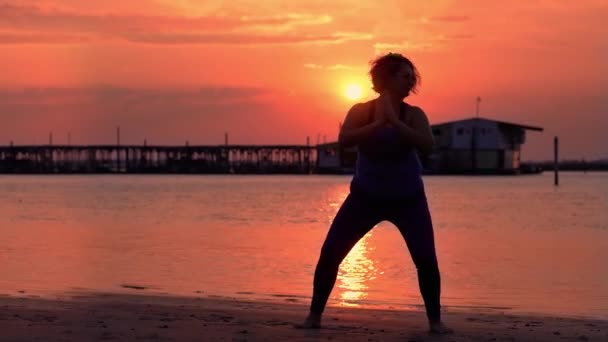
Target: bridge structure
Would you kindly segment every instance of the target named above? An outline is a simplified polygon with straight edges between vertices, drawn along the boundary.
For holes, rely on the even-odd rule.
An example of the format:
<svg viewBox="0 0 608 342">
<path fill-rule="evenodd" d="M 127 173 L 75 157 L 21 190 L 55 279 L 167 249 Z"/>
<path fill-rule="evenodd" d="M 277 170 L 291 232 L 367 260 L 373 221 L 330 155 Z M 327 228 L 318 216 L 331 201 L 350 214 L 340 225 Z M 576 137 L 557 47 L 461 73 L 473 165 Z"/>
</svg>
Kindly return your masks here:
<svg viewBox="0 0 608 342">
<path fill-rule="evenodd" d="M 24 174 L 123 173 L 127 174 L 134 173 L 232 174 L 305 174 L 314 173 L 316 168 L 317 148 L 309 145 L 203 145 L 191 146 L 186 144 L 181 146 L 145 145 L 12 145 L 0 146 L 0 173 L 9 174 L 14 173 Z"/>
</svg>

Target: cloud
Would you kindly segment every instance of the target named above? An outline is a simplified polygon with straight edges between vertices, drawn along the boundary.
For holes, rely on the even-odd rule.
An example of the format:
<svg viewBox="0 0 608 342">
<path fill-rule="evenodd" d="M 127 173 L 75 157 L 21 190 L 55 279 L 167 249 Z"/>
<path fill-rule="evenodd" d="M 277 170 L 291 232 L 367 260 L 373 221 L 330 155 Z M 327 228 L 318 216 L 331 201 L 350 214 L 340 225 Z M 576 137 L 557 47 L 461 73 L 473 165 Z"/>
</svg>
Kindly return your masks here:
<svg viewBox="0 0 608 342">
<path fill-rule="evenodd" d="M 97 103 L 109 106 L 119 111 L 124 112 L 137 107 L 141 104 L 160 104 L 167 101 L 173 105 L 194 99 L 198 102 L 211 106 L 220 106 L 226 103 L 251 102 L 268 94 L 268 90 L 256 88 L 240 87 L 226 87 L 178 88 L 127 88 L 101 85 L 83 88 L 39 88 L 31 87 L 20 89 L 0 89 L 0 105 L 4 109 L 11 105 L 14 109 L 21 106 L 50 106 L 58 104 L 75 104 L 83 102 Z M 11 111 L 0 111 L 6 113 Z"/>
<path fill-rule="evenodd" d="M 461 40 L 472 39 L 476 37 L 474 34 L 470 34 L 465 33 L 461 34 L 453 34 L 447 35 L 442 37 L 443 40 Z"/>
<path fill-rule="evenodd" d="M 308 63 L 310 64 L 305 64 L 304 66 L 305 68 L 314 69 L 324 69 L 324 66 L 323 65 Z"/>
<path fill-rule="evenodd" d="M 474 39 L 477 35 L 466 33 L 461 33 L 459 34 L 436 35 L 423 39 L 411 39 L 394 42 L 378 42 L 374 44 L 375 53 L 379 54 L 391 52 L 412 52 L 435 51 L 444 48 L 448 42 L 456 40 L 467 40 Z"/>
<path fill-rule="evenodd" d="M 304 13 L 291 13 L 268 16 L 243 16 L 213 15 L 195 17 L 139 15 L 97 14 L 62 10 L 44 9 L 33 6 L 19 6 L 7 4 L 0 4 L 0 43 L 10 44 L 21 43 L 60 43 L 85 42 L 103 40 L 125 40 L 133 42 L 160 44 L 202 44 L 213 43 L 236 44 L 285 44 L 309 42 L 314 43 L 332 43 L 337 44 L 353 40 L 370 39 L 369 35 L 362 33 L 339 33 L 319 35 L 301 34 L 294 32 L 298 27 L 324 25 L 332 22 L 333 18 L 328 15 L 316 15 Z"/>
<path fill-rule="evenodd" d="M 321 25 L 331 23 L 334 19 L 328 15 L 316 15 L 304 13 L 288 13 L 286 14 L 267 16 L 241 16 L 240 19 L 243 23 L 248 23 L 250 22 L 257 25 L 287 25 L 291 26 L 308 25 Z"/>
<path fill-rule="evenodd" d="M 459 22 L 466 22 L 471 20 L 472 19 L 468 16 L 462 15 L 447 15 L 443 16 L 439 16 L 431 17 L 429 20 L 433 22 L 456 23 Z"/>
<path fill-rule="evenodd" d="M 296 34 L 286 35 L 237 34 L 233 33 L 187 33 L 165 34 L 161 33 L 151 34 L 131 34 L 124 37 L 128 41 L 153 44 L 236 44 L 240 45 L 279 44 L 300 44 L 304 43 L 325 44 L 339 44 L 351 41 L 370 40 L 374 37 L 370 34 L 364 33 L 358 33 L 346 32 L 321 35 L 300 35 Z"/>
<path fill-rule="evenodd" d="M 328 15 L 313 15 L 309 14 L 289 13 L 291 14 L 286 14 L 271 16 L 241 16 L 241 21 L 244 23 L 252 22 L 251 26 L 246 29 L 250 32 L 270 33 L 289 32 L 297 29 L 301 26 L 316 26 L 325 25 L 333 22 L 333 18 Z"/>
<path fill-rule="evenodd" d="M 0 44 L 31 44 L 35 43 L 40 44 L 61 44 L 84 43 L 92 42 L 92 37 L 86 35 L 72 34 L 56 34 L 34 33 L 22 33 L 0 32 Z"/>
<path fill-rule="evenodd" d="M 191 30 L 222 29 L 233 29 L 258 25 L 289 25 L 293 27 L 305 25 L 321 25 L 331 22 L 332 18 L 327 15 L 315 15 L 303 13 L 290 13 L 282 15 L 268 16 L 243 16 L 239 17 L 219 14 L 193 17 L 175 16 L 108 14 L 88 13 L 63 10 L 42 9 L 32 6 L 18 6 L 7 4 L 0 4 L 0 25 L 7 26 L 12 28 L 73 30 L 111 33 L 138 30 L 175 29 L 180 30 L 187 29 Z"/>
<path fill-rule="evenodd" d="M 340 64 L 337 64 L 329 66 L 328 65 L 327 69 L 332 70 L 348 70 L 353 69 L 352 67 Z"/>
<path fill-rule="evenodd" d="M 353 69 L 353 67 L 341 64 L 329 65 L 324 65 L 309 63 L 310 64 L 305 64 L 304 67 L 310 69 L 317 69 L 336 70 L 349 70 Z"/>
<path fill-rule="evenodd" d="M 381 54 L 391 52 L 398 52 L 427 51 L 436 49 L 437 45 L 431 41 L 401 41 L 403 42 L 391 43 L 386 43 L 380 42 L 374 44 L 374 49 L 376 54 Z"/>
</svg>

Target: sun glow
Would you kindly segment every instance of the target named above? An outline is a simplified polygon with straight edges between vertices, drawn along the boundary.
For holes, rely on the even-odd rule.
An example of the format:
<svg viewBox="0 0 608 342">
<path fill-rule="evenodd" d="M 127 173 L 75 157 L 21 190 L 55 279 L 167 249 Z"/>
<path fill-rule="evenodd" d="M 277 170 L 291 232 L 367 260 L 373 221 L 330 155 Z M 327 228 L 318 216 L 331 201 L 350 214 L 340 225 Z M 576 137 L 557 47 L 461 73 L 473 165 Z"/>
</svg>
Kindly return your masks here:
<svg viewBox="0 0 608 342">
<path fill-rule="evenodd" d="M 347 85 L 344 91 L 344 95 L 350 100 L 357 100 L 361 98 L 363 93 L 361 86 L 357 84 L 352 83 L 348 85 Z"/>
</svg>

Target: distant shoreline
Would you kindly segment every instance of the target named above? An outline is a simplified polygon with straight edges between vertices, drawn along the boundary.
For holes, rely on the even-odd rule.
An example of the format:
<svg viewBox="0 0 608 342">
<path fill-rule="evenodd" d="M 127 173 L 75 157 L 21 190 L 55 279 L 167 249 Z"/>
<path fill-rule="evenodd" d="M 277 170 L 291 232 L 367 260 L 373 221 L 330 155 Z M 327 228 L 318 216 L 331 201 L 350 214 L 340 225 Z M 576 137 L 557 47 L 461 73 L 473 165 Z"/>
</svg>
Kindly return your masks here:
<svg viewBox="0 0 608 342">
<path fill-rule="evenodd" d="M 0 146 L 0 174 L 303 174 L 353 174 L 356 166 L 356 152 L 352 151 L 342 153 L 337 149 L 324 149 L 319 146 L 303 145 L 279 145 L 257 146 L 235 145 L 213 146 L 143 146 L 121 145 L 79 146 L 65 145 L 15 146 Z M 517 159 L 506 162 L 505 156 L 491 149 L 491 156 L 486 158 L 481 155 L 472 156 L 469 150 L 463 149 L 457 155 L 437 158 L 420 157 L 424 174 L 459 175 L 505 175 L 536 174 L 555 169 L 552 161 L 533 161 L 521 162 Z M 565 171 L 608 171 L 608 160 L 587 161 L 583 160 L 560 160 L 559 169 Z"/>
</svg>

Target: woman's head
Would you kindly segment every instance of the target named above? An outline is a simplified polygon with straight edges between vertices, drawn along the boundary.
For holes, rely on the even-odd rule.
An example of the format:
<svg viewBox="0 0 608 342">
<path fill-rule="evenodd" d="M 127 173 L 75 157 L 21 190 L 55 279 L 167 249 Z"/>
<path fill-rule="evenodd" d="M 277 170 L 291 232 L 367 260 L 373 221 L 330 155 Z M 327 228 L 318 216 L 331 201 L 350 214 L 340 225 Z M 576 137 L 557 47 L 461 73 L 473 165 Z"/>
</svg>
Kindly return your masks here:
<svg viewBox="0 0 608 342">
<path fill-rule="evenodd" d="M 403 98 L 407 97 L 412 92 L 417 93 L 417 88 L 420 83 L 420 76 L 414 64 L 409 59 L 398 53 L 389 53 L 375 59 L 371 64 L 370 74 L 374 90 L 379 93 L 387 91 L 394 95 Z"/>
</svg>

